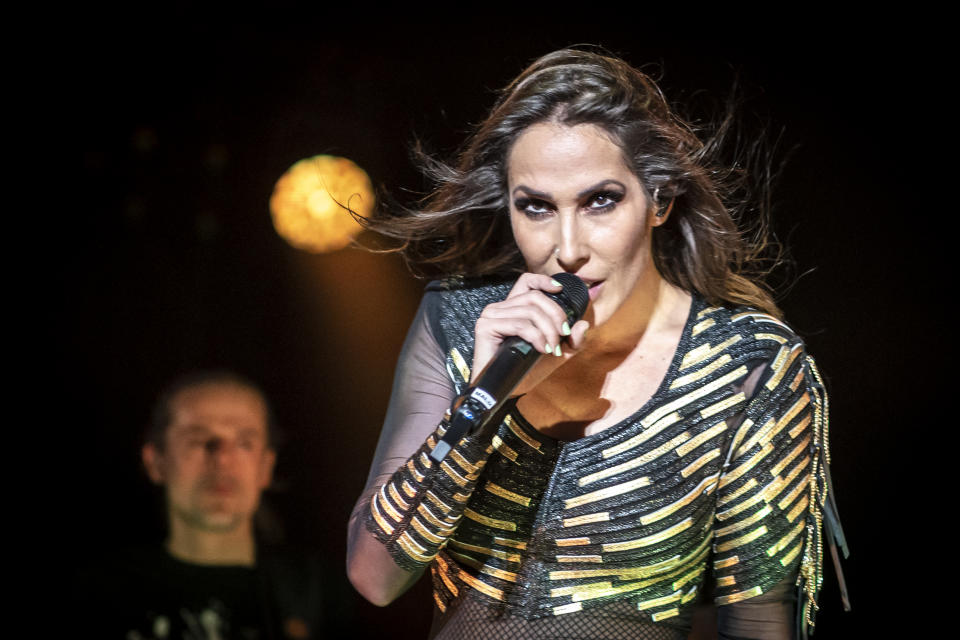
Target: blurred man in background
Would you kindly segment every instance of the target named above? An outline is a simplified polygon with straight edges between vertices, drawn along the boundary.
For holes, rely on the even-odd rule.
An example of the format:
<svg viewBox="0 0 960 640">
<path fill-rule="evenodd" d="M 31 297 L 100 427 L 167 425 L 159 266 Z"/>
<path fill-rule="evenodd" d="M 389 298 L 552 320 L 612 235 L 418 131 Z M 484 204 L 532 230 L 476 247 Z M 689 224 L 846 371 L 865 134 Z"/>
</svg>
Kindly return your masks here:
<svg viewBox="0 0 960 640">
<path fill-rule="evenodd" d="M 265 550 L 254 537 L 254 520 L 263 490 L 270 485 L 276 457 L 276 434 L 267 400 L 257 386 L 232 372 L 200 372 L 179 379 L 158 398 L 141 456 L 149 479 L 164 489 L 169 534 L 162 548 L 137 549 L 125 554 L 99 572 L 89 605 L 107 628 L 123 631 L 128 638 L 300 638 L 319 637 L 319 574 L 304 560 Z"/>
</svg>

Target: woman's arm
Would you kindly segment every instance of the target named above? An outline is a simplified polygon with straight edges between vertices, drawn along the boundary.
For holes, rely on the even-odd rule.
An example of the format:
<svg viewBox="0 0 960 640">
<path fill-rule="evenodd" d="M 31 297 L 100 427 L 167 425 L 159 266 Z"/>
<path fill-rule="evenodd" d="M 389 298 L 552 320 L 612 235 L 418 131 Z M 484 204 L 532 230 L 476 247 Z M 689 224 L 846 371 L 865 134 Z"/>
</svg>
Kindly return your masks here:
<svg viewBox="0 0 960 640">
<path fill-rule="evenodd" d="M 398 360 L 390 404 L 364 491 L 357 502 L 350 519 L 348 533 L 347 570 L 351 584 L 370 602 L 379 606 L 387 605 L 409 588 L 421 575 L 423 571 L 408 571 L 398 566 L 386 548 L 365 526 L 366 514 L 372 496 L 410 456 L 414 454 L 436 427 L 440 418 L 449 407 L 454 396 L 453 386 L 445 370 L 445 357 L 429 326 L 427 310 L 432 301 L 429 293 L 421 305 L 409 332 Z"/>
</svg>

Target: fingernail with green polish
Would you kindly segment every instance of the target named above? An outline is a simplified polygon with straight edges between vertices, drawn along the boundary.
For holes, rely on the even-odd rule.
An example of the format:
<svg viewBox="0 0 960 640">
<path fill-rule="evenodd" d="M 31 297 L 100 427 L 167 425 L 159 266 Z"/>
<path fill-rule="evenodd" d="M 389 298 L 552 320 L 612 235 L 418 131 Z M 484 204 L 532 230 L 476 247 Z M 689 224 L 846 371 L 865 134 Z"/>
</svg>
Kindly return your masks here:
<svg viewBox="0 0 960 640">
<path fill-rule="evenodd" d="M 561 327 L 561 331 L 562 335 L 566 336 L 570 336 L 571 334 L 571 330 L 569 326 L 568 322 L 564 321 Z"/>
<path fill-rule="evenodd" d="M 557 286 L 561 287 L 563 286 L 561 283 L 554 279 L 551 279 L 551 284 L 555 285 L 553 286 Z"/>
<path fill-rule="evenodd" d="M 552 353 L 553 352 L 553 348 L 548 342 L 545 347 L 545 353 L 548 354 Z"/>
<path fill-rule="evenodd" d="M 554 354 L 554 355 L 558 357 L 563 355 L 560 345 L 558 344 L 555 349 Z"/>
</svg>

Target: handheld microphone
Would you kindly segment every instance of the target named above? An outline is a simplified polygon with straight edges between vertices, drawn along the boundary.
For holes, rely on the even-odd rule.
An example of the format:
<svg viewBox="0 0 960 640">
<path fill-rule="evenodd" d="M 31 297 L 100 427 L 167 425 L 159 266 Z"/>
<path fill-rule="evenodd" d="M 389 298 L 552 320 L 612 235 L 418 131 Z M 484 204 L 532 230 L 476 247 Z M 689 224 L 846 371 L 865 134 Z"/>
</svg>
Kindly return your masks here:
<svg viewBox="0 0 960 640">
<path fill-rule="evenodd" d="M 498 411 L 521 380 L 543 354 L 526 341 L 519 337 L 512 337 L 503 341 L 492 359 L 476 377 L 476 381 L 465 393 L 454 400 L 449 427 L 430 454 L 430 458 L 439 464 L 457 442 L 483 428 Z M 543 292 L 562 308 L 567 317 L 567 322 L 571 325 L 581 318 L 589 302 L 588 287 L 578 276 L 567 273 L 559 273 L 551 276 L 563 285 L 562 291 L 555 293 Z"/>
</svg>

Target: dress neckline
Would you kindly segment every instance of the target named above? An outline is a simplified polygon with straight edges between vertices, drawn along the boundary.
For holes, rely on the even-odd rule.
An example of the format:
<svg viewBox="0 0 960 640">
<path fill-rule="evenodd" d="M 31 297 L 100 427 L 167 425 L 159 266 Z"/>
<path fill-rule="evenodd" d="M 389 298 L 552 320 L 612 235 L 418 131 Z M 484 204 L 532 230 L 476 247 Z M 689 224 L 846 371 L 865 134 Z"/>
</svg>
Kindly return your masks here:
<svg viewBox="0 0 960 640">
<path fill-rule="evenodd" d="M 563 449 L 574 447 L 588 447 L 597 442 L 601 442 L 638 423 L 642 417 L 658 404 L 677 375 L 684 356 L 688 352 L 692 337 L 692 330 L 698 315 L 707 306 L 705 300 L 696 293 L 690 293 L 691 297 L 688 315 L 668 368 L 655 392 L 635 411 L 623 419 L 596 433 L 572 440 L 560 440 L 540 432 L 521 414 L 514 403 L 507 413 L 527 434 L 544 443 L 550 443 Z"/>
</svg>

